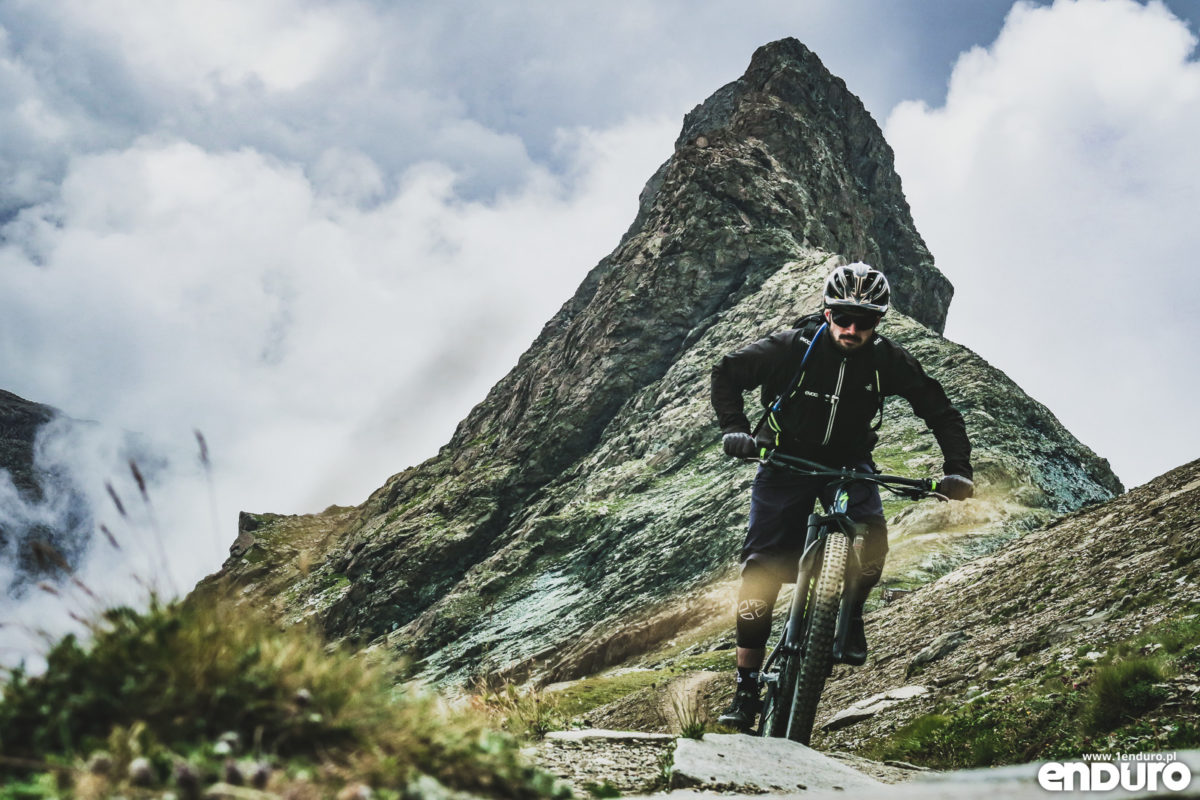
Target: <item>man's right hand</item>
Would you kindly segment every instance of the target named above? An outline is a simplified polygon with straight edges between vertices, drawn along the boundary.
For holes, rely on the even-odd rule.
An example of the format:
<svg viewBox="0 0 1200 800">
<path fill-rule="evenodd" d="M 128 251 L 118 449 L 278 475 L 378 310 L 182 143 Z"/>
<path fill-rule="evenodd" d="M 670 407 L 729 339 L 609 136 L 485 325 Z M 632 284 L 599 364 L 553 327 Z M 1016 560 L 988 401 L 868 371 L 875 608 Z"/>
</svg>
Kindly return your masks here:
<svg viewBox="0 0 1200 800">
<path fill-rule="evenodd" d="M 753 458 L 759 454 L 759 449 L 754 439 L 750 434 L 742 432 L 731 432 L 723 435 L 723 448 L 726 455 L 739 458 Z"/>
</svg>

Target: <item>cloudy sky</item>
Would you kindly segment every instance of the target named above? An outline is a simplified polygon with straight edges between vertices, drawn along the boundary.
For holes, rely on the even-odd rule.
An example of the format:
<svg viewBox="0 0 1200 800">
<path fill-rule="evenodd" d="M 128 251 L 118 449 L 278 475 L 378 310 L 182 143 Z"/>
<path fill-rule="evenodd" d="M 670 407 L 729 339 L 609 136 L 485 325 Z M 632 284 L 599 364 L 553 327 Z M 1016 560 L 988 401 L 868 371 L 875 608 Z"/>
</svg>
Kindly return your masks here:
<svg viewBox="0 0 1200 800">
<path fill-rule="evenodd" d="M 148 523 L 106 519 L 118 534 L 153 528 L 165 545 L 141 547 L 150 563 L 171 562 L 167 584 L 185 588 L 218 566 L 234 534 L 238 509 L 298 513 L 360 502 L 389 475 L 432 455 L 631 222 L 640 186 L 669 154 L 684 113 L 743 71 L 755 47 L 788 35 L 807 43 L 862 98 L 890 139 L 919 230 L 957 291 L 946 332 L 1006 371 L 1134 486 L 1200 455 L 1192 398 L 1196 362 L 1200 186 L 1200 77 L 1193 3 L 1086 0 L 1012 4 L 1003 0 L 769 0 L 742 4 L 735 16 L 725 2 L 384 2 L 380 0 L 8 0 L 0 5 L 0 387 L 105 426 L 87 447 L 51 443 L 47 456 L 74 463 L 99 498 L 106 480 L 130 494 L 118 439 L 131 431 L 170 460 L 158 465 Z M 206 436 L 213 463 L 211 479 L 196 465 L 195 429 Z M 92 576 L 117 574 L 99 557 Z"/>
</svg>

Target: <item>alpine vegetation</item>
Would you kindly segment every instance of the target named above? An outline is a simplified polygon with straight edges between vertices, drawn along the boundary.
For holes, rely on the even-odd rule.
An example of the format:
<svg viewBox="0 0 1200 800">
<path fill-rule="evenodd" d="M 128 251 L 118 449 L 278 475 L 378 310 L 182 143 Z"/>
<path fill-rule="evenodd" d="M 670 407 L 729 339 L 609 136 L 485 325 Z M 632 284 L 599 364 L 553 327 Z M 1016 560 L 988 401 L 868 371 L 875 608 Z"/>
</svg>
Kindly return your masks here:
<svg viewBox="0 0 1200 800">
<path fill-rule="evenodd" d="M 172 790 L 182 797 L 197 797 L 217 783 L 251 786 L 290 796 L 327 796 L 356 787 L 386 796 L 423 796 L 452 790 L 490 797 L 537 798 L 557 792 L 552 779 L 524 764 L 515 739 L 492 729 L 492 719 L 481 711 L 449 705 L 430 690 L 396 681 L 403 665 L 383 654 L 356 654 L 326 644 L 318 634 L 295 625 L 284 631 L 249 612 L 201 603 L 162 602 L 152 598 L 146 611 L 112 607 L 90 622 L 90 643 L 69 635 L 49 649 L 46 672 L 34 677 L 13 669 L 0 689 L 0 780 L 24 797 L 55 797 L 65 787 L 81 797 L 127 796 L 136 789 Z"/>
</svg>

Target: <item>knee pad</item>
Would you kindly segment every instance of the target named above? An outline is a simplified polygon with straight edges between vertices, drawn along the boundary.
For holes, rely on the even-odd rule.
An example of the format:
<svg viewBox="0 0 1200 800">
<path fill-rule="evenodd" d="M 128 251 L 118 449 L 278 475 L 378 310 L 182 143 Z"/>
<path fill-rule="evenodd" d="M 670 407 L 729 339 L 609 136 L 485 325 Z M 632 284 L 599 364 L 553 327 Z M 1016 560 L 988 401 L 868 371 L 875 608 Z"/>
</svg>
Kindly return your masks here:
<svg viewBox="0 0 1200 800">
<path fill-rule="evenodd" d="M 782 583 L 771 571 L 751 563 L 743 570 L 742 581 L 736 608 L 736 639 L 738 647 L 756 649 L 764 648 L 770 636 L 773 607 Z"/>
</svg>

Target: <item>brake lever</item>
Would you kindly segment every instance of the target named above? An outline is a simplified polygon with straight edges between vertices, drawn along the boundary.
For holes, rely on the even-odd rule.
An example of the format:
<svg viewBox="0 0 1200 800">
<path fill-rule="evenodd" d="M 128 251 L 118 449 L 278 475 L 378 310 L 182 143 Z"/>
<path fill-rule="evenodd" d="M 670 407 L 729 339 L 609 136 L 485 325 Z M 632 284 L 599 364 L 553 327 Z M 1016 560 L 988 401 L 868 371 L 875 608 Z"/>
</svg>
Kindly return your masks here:
<svg viewBox="0 0 1200 800">
<path fill-rule="evenodd" d="M 950 499 L 943 494 L 929 490 L 914 488 L 907 488 L 901 489 L 896 487 L 886 486 L 892 493 L 910 500 L 917 501 L 930 497 L 935 499 L 940 502 L 946 502 Z"/>
</svg>

